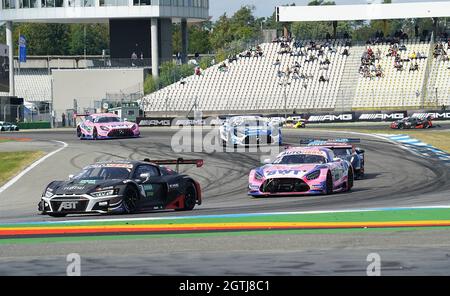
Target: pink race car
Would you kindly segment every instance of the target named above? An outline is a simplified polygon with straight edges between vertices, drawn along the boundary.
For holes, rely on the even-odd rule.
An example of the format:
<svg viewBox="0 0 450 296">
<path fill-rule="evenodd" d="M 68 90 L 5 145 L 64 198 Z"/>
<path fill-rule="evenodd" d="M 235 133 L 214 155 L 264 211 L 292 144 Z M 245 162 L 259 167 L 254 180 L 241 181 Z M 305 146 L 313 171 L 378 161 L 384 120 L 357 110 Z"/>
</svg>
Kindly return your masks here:
<svg viewBox="0 0 450 296">
<path fill-rule="evenodd" d="M 336 158 L 332 150 L 322 147 L 296 147 L 294 148 L 289 148 L 278 156 L 274 162 L 267 161 L 265 166 L 251 170 L 249 177 L 249 195 L 254 197 L 271 196 L 312 195 L 318 195 L 322 194 L 327 195 L 337 192 L 346 192 L 352 189 L 354 182 L 354 174 L 352 166 L 348 161 Z"/>
<path fill-rule="evenodd" d="M 124 121 L 116 115 L 107 113 L 108 114 L 94 114 L 86 117 L 77 127 L 77 136 L 81 139 L 91 139 L 95 140 L 100 139 L 125 138 L 135 138 L 140 136 L 140 130 L 138 124 L 130 122 Z"/>
</svg>

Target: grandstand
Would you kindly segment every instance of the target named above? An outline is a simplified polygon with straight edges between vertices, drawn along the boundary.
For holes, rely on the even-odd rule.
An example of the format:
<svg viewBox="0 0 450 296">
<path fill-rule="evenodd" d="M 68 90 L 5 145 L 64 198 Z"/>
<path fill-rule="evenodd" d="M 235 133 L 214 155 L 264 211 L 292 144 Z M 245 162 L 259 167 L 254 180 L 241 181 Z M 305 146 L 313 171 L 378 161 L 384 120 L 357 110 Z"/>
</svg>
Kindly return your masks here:
<svg viewBox="0 0 450 296">
<path fill-rule="evenodd" d="M 199 110 L 209 114 L 258 112 L 269 113 L 282 113 L 285 109 L 299 111 L 367 110 L 372 109 L 376 110 L 405 108 L 409 109 L 450 105 L 449 92 L 449 62 L 433 56 L 433 43 L 415 39 L 403 40 L 398 45 L 398 55 L 403 67 L 401 71 L 394 67 L 396 57 L 388 55 L 391 44 L 386 43 L 369 46 L 361 43 L 350 47 L 347 40 L 336 40 L 329 42 L 323 40 L 298 42 L 292 41 L 284 45 L 290 47 L 292 52 L 283 54 L 283 43 L 268 43 L 259 45 L 263 53 L 262 57 L 253 57 L 255 50 L 249 50 L 251 57 L 245 57 L 248 52 L 242 52 L 236 61 L 226 60 L 226 68 L 221 64 L 205 69 L 201 75 L 193 75 L 178 83 L 169 86 L 142 99 L 143 110 L 148 114 L 156 115 L 161 113 L 179 115 L 185 114 L 195 107 Z M 383 74 L 377 77 L 375 71 L 367 75 L 360 74 L 361 58 L 369 47 L 380 56 L 372 67 L 380 66 Z M 434 80 L 433 90 L 439 90 L 437 98 L 429 91 L 428 82 Z M 292 74 L 296 62 L 300 65 L 299 75 Z M 325 71 L 323 62 L 327 57 L 330 63 Z M 311 43 L 320 45 L 318 49 L 311 50 Z M 342 54 L 345 49 L 349 51 L 349 57 Z M 307 62 L 311 54 L 314 58 L 314 62 Z M 418 68 L 413 72 L 412 68 L 417 62 Z M 319 81 L 322 75 L 329 81 Z M 323 51 L 323 55 L 319 56 L 319 51 Z M 286 84 L 286 94 L 283 92 Z M 300 42 L 302 46 L 296 47 Z"/>
<path fill-rule="evenodd" d="M 405 50 L 398 50 L 398 59 L 405 61 L 398 64 L 402 67 L 398 69 L 394 67 L 395 61 L 395 56 L 388 56 L 391 45 L 386 43 L 374 46 L 367 46 L 375 52 L 379 52 L 379 56 L 372 67 L 380 66 L 382 77 L 378 77 L 372 73 L 368 75 L 360 75 L 355 96 L 353 100 L 353 109 L 355 109 L 371 107 L 375 109 L 380 109 L 404 107 L 409 108 L 420 108 L 422 104 L 422 91 L 425 79 L 425 75 L 429 57 L 431 60 L 431 44 L 428 42 L 421 42 L 417 39 L 405 40 L 402 44 Z M 416 62 L 419 70 L 411 71 Z M 419 59 L 416 57 L 419 53 L 423 58 Z"/>
<path fill-rule="evenodd" d="M 47 101 L 47 102 L 51 101 L 51 75 L 48 73 L 48 69 L 20 69 L 20 72 L 18 69 L 15 75 L 15 85 L 16 95 L 21 98 L 24 98 L 27 102 Z M 7 96 L 8 92 L 1 95 Z"/>
<path fill-rule="evenodd" d="M 194 75 L 179 83 L 174 84 L 148 96 L 143 99 L 144 110 L 148 112 L 165 112 L 180 113 L 187 112 L 195 106 L 205 112 L 227 112 L 238 113 L 244 111 L 255 111 L 272 112 L 285 109 L 312 110 L 335 110 L 338 91 L 347 58 L 342 52 L 350 49 L 345 40 L 338 40 L 312 50 L 310 41 L 296 47 L 294 42 L 284 43 L 291 50 L 287 53 L 283 53 L 282 42 L 260 44 L 262 56 L 255 57 L 255 49 L 249 50 L 251 57 L 246 57 L 247 52 L 242 52 L 235 62 L 226 61 L 226 70 L 220 70 L 221 64 L 208 68 L 200 75 Z M 322 74 L 327 81 L 319 81 Z M 330 65 L 322 64 L 328 58 Z M 316 44 L 325 44 L 325 41 L 316 42 L 312 41 Z M 296 62 L 300 65 L 295 74 Z"/>
</svg>

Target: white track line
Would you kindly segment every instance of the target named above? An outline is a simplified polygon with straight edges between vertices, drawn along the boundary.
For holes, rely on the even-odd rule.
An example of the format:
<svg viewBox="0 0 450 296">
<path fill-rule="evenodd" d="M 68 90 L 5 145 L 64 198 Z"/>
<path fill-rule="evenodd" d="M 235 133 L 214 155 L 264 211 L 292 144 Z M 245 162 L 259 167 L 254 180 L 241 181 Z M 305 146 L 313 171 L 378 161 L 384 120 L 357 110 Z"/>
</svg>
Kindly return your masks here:
<svg viewBox="0 0 450 296">
<path fill-rule="evenodd" d="M 33 163 L 16 176 L 1 187 L 0 188 L 0 194 L 16 183 L 18 181 L 25 175 L 37 166 L 42 163 L 49 158 L 63 150 L 68 147 L 68 144 L 64 142 L 58 141 L 52 141 L 54 142 L 62 145 L 64 146 L 46 155 Z"/>
</svg>

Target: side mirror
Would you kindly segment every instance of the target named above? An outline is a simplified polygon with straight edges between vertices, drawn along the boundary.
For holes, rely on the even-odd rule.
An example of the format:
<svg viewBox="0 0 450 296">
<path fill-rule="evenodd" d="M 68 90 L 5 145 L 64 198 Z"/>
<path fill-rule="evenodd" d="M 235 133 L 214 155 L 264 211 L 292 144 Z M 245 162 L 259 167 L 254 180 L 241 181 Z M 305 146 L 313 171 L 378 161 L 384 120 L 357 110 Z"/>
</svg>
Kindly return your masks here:
<svg viewBox="0 0 450 296">
<path fill-rule="evenodd" d="M 147 182 L 150 178 L 151 177 L 149 173 L 144 173 L 139 176 L 139 177 L 142 182 Z"/>
<path fill-rule="evenodd" d="M 265 164 L 271 164 L 271 159 L 266 159 L 262 162 Z"/>
<path fill-rule="evenodd" d="M 69 180 L 73 180 L 74 179 L 74 175 L 69 175 L 68 178 Z"/>
</svg>

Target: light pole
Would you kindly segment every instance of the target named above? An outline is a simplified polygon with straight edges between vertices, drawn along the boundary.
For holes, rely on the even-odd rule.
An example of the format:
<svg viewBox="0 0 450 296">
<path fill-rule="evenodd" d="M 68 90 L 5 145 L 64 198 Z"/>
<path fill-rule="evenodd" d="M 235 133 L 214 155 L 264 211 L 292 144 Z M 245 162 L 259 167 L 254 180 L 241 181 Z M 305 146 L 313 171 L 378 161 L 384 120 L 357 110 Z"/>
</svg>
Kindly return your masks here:
<svg viewBox="0 0 450 296">
<path fill-rule="evenodd" d="M 288 73 L 284 73 L 284 77 L 282 82 L 278 84 L 281 85 L 283 87 L 284 99 L 284 105 L 285 115 L 285 119 L 287 119 L 287 86 L 291 84 L 289 81 L 289 75 Z"/>
</svg>

